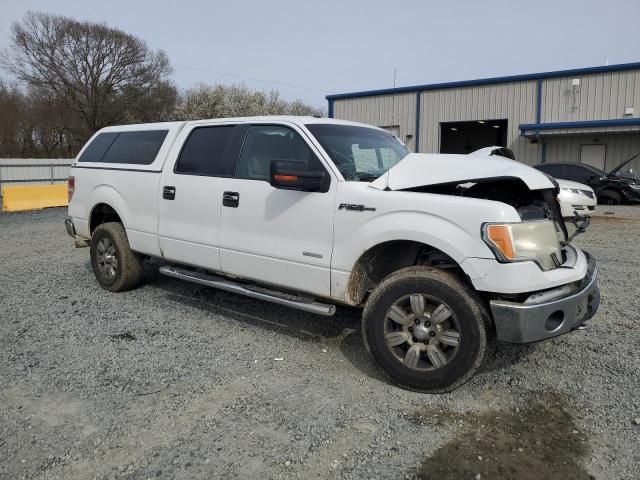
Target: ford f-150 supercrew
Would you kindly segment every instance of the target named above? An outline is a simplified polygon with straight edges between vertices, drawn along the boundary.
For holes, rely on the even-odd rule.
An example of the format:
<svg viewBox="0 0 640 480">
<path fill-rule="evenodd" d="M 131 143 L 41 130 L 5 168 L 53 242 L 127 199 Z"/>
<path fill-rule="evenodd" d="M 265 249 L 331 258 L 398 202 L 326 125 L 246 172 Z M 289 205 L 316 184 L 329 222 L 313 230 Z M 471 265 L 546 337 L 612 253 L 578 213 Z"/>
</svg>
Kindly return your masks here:
<svg viewBox="0 0 640 480">
<path fill-rule="evenodd" d="M 499 147 L 472 155 L 414 154 L 387 131 L 366 125 L 323 118 L 291 117 L 256 117 L 107 127 L 93 135 L 71 166 L 67 230 L 78 246 L 89 245 L 92 268 L 99 284 L 110 292 L 134 288 L 140 280 L 143 260 L 149 256 L 163 259 L 162 274 L 324 315 L 333 315 L 337 304 L 363 307 L 362 331 L 365 345 L 378 365 L 391 380 L 408 389 L 429 392 L 449 391 L 466 382 L 480 367 L 490 339 L 518 343 L 535 342 L 569 332 L 594 315 L 600 300 L 594 259 L 570 243 L 557 201 L 558 188 L 552 177 L 503 156 Z"/>
</svg>

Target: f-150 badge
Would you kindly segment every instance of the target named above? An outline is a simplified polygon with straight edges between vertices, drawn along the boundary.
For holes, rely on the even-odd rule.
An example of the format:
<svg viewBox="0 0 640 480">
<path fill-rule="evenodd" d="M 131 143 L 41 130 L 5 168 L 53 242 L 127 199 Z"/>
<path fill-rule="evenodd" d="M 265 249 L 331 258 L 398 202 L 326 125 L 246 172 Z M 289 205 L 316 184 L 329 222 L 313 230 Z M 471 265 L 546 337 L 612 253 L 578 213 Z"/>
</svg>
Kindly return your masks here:
<svg viewBox="0 0 640 480">
<path fill-rule="evenodd" d="M 339 210 L 360 211 L 360 212 L 365 211 L 376 211 L 376 207 L 368 207 L 364 205 L 360 204 L 341 203 L 338 208 Z"/>
</svg>

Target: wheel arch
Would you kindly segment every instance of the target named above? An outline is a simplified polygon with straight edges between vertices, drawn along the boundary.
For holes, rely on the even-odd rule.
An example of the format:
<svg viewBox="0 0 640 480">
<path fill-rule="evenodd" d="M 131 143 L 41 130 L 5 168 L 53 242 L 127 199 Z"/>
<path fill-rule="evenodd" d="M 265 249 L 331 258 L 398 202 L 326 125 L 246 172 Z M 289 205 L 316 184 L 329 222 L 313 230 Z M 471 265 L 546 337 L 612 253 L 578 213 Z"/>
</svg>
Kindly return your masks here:
<svg viewBox="0 0 640 480">
<path fill-rule="evenodd" d="M 100 202 L 92 207 L 89 217 L 89 231 L 91 235 L 99 225 L 109 222 L 117 222 L 123 224 L 122 218 L 116 209 L 106 202 Z"/>
<path fill-rule="evenodd" d="M 345 291 L 345 300 L 348 304 L 359 305 L 363 303 L 368 293 L 387 276 L 396 271 L 406 267 L 417 265 L 425 265 L 449 270 L 459 275 L 466 281 L 466 275 L 458 262 L 445 252 L 440 249 L 426 243 L 414 240 L 389 240 L 374 245 L 361 254 L 355 263 L 350 273 Z"/>
<path fill-rule="evenodd" d="M 129 212 L 126 203 L 118 191 L 112 187 L 104 184 L 98 186 L 92 191 L 90 196 L 92 205 L 89 217 L 89 233 L 91 234 L 97 226 L 108 221 L 116 221 L 122 224 L 126 230 L 129 223 Z"/>
</svg>

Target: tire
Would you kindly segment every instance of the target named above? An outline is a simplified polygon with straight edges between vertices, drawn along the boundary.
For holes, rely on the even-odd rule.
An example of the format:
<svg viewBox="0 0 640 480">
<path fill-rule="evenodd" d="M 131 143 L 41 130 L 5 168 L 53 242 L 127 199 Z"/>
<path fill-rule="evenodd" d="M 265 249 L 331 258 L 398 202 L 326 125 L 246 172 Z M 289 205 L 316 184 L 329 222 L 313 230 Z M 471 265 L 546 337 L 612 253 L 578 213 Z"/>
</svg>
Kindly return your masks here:
<svg viewBox="0 0 640 480">
<path fill-rule="evenodd" d="M 619 205 L 621 202 L 621 198 L 620 194 L 612 190 L 604 190 L 598 194 L 598 203 L 608 205 Z"/>
<path fill-rule="evenodd" d="M 130 248 L 126 233 L 122 224 L 117 222 L 108 222 L 100 225 L 93 231 L 90 247 L 90 253 L 92 268 L 100 286 L 108 291 L 117 292 L 128 290 L 133 288 L 139 284 L 142 272 L 142 255 L 133 252 Z"/>
<path fill-rule="evenodd" d="M 396 384 L 408 390 L 431 393 L 449 392 L 466 383 L 482 365 L 487 348 L 488 317 L 484 307 L 473 291 L 465 285 L 453 274 L 442 270 L 420 266 L 404 268 L 390 275 L 377 286 L 367 300 L 363 313 L 362 334 L 367 349 L 386 376 Z M 408 316 L 410 321 L 405 326 Z"/>
</svg>

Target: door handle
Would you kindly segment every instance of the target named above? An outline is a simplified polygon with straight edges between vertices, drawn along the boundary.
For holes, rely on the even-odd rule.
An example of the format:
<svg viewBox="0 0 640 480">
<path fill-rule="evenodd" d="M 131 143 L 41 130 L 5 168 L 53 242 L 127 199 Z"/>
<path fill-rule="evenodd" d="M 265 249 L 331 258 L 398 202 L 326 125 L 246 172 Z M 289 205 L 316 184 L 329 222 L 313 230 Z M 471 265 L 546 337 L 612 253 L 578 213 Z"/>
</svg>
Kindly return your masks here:
<svg viewBox="0 0 640 480">
<path fill-rule="evenodd" d="M 172 186 L 164 186 L 163 189 L 163 199 L 172 200 L 176 199 L 175 198 L 175 194 L 176 188 Z"/>
<path fill-rule="evenodd" d="M 225 191 L 223 194 L 223 206 L 228 207 L 237 208 L 239 204 L 239 193 L 237 192 Z"/>
</svg>

